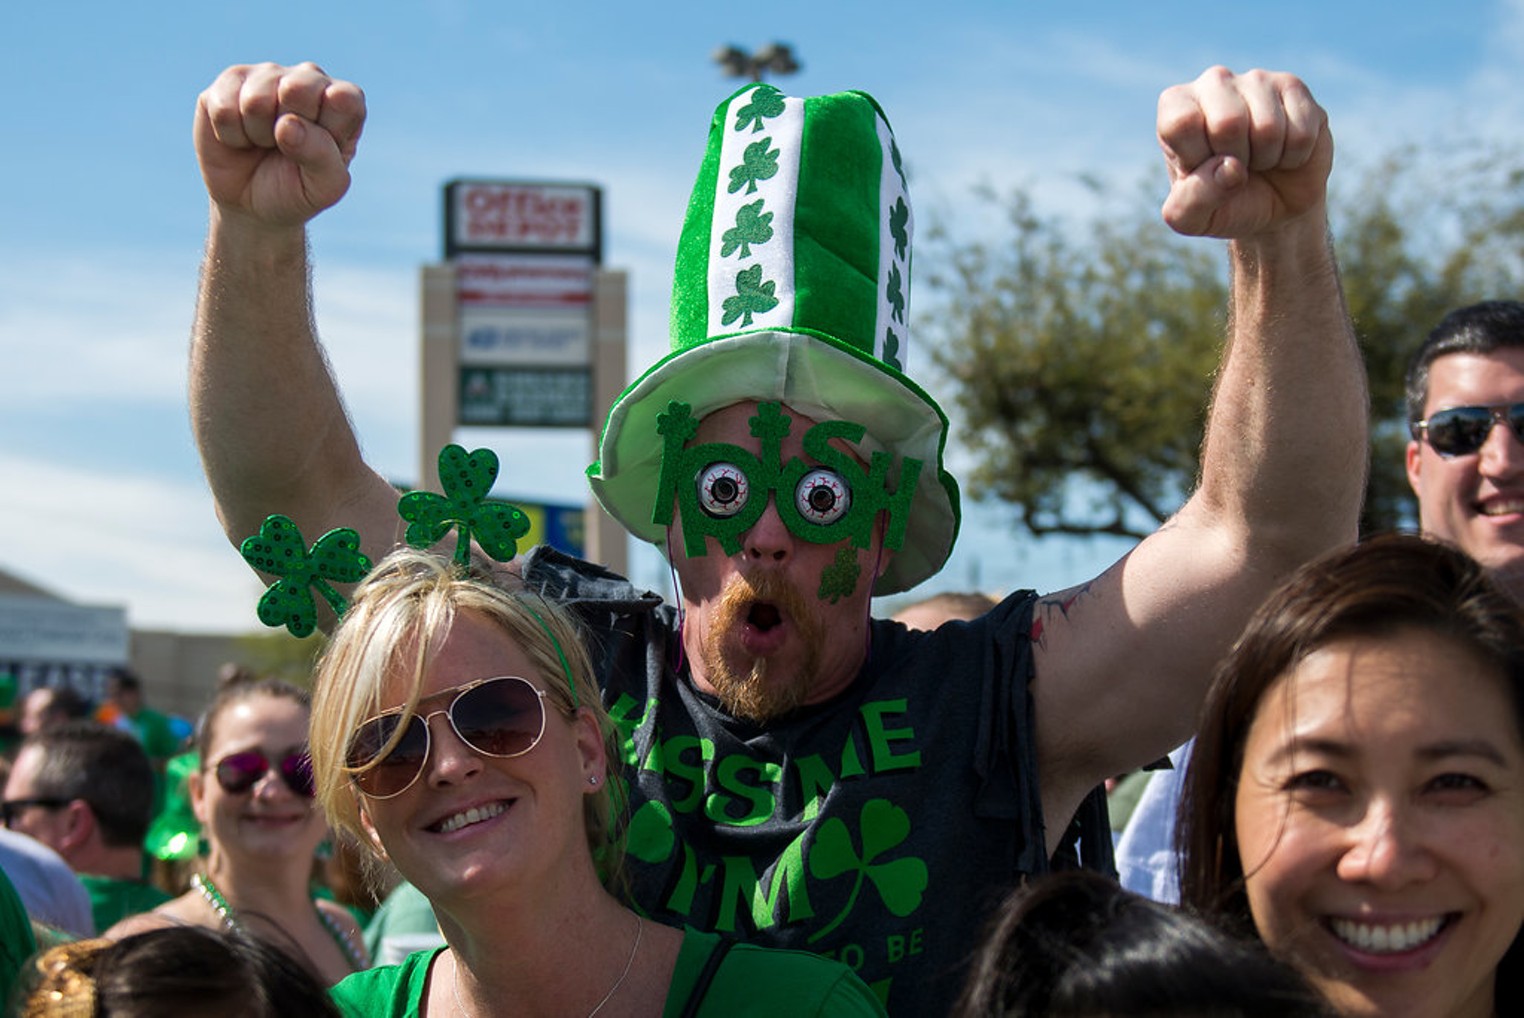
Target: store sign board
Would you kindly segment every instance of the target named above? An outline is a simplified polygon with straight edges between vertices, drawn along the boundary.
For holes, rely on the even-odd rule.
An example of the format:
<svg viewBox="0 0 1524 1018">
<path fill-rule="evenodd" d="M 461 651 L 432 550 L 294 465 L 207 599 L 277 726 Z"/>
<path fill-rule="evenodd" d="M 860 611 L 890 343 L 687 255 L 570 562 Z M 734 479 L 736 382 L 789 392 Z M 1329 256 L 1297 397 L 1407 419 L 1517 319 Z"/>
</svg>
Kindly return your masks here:
<svg viewBox="0 0 1524 1018">
<path fill-rule="evenodd" d="M 456 180 L 445 184 L 445 255 L 449 260 L 466 251 L 549 251 L 590 254 L 596 261 L 601 260 L 600 190 L 592 185 L 491 180 Z"/>
<path fill-rule="evenodd" d="M 129 631 L 125 608 L 81 606 L 67 602 L 22 595 L 2 594 L 0 598 L 0 660 L 109 665 L 125 664 L 129 656 Z"/>
<path fill-rule="evenodd" d="M 591 369 L 586 367 L 541 368 L 461 365 L 459 390 L 460 424 L 470 426 L 549 427 L 589 427 L 591 423 Z"/>
</svg>

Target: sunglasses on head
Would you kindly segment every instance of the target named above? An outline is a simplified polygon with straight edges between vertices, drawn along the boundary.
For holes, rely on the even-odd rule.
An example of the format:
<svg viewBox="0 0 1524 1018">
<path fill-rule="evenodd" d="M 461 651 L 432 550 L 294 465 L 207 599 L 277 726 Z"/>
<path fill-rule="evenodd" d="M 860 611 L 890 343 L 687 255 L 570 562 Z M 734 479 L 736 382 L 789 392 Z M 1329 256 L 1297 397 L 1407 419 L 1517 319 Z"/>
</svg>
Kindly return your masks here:
<svg viewBox="0 0 1524 1018">
<path fill-rule="evenodd" d="M 384 713 L 361 723 L 350 741 L 344 765 L 355 785 L 370 798 L 383 799 L 399 795 L 413 785 L 423 770 L 430 751 L 430 722 L 437 714 L 445 714 L 456 735 L 467 747 L 484 756 L 506 759 L 527 753 L 539 743 L 545 727 L 544 697 L 548 694 L 520 676 L 502 676 L 478 680 L 420 699 L 417 710 L 405 719 L 401 709 Z M 425 711 L 426 704 L 447 701 L 447 707 Z"/>
<path fill-rule="evenodd" d="M 1450 457 L 1474 454 L 1483 446 L 1496 423 L 1506 423 L 1516 439 L 1524 443 L 1524 403 L 1484 406 L 1462 406 L 1439 411 L 1412 425 L 1414 439 L 1425 440 L 1441 456 Z"/>
<path fill-rule="evenodd" d="M 310 758 L 306 751 L 293 751 L 274 764 L 261 750 L 249 750 L 231 754 L 221 759 L 215 767 L 216 780 L 225 792 L 235 795 L 247 793 L 273 769 L 277 771 L 285 785 L 294 793 L 305 798 L 312 798 L 315 793 Z"/>
</svg>

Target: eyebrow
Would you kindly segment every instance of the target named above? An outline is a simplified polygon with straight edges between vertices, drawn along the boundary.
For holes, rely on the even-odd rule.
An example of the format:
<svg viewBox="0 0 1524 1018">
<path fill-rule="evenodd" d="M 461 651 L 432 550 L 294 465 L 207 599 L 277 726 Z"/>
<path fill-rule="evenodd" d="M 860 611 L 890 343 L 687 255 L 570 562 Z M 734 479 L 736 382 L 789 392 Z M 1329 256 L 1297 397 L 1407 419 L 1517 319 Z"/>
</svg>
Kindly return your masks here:
<svg viewBox="0 0 1524 1018">
<path fill-rule="evenodd" d="M 1427 762 L 1456 757 L 1479 758 L 1501 767 L 1509 766 L 1510 761 L 1494 743 L 1486 739 L 1458 739 L 1440 740 L 1420 746 L 1415 754 L 1419 759 Z M 1288 760 L 1300 752 L 1316 754 L 1343 760 L 1355 758 L 1359 754 L 1351 744 L 1336 740 L 1320 738 L 1295 737 L 1271 754 L 1267 761 L 1273 764 Z"/>
</svg>

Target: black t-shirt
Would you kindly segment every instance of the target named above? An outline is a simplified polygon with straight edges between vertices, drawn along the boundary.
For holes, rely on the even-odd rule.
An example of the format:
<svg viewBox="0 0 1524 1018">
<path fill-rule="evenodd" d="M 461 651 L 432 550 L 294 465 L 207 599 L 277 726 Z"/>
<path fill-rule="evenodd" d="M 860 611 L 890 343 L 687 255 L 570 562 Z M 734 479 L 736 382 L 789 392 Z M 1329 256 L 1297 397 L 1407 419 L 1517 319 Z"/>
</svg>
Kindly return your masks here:
<svg viewBox="0 0 1524 1018">
<path fill-rule="evenodd" d="M 1022 876 L 1047 870 L 1028 687 L 1033 670 L 1029 633 L 1035 594 L 1015 593 L 981 618 L 922 633 L 881 619 L 871 622 L 868 660 L 853 685 L 837 697 L 762 726 L 732 718 L 677 670 L 676 610 L 606 571 L 547 549 L 535 549 L 523 564 L 528 584 L 574 608 L 592 632 L 594 660 L 604 684 L 604 702 L 624 738 L 626 773 L 632 780 L 628 864 L 635 901 L 656 920 L 731 935 L 751 942 L 815 951 L 846 962 L 901 1015 L 932 1015 L 950 1008 L 990 911 Z"/>
</svg>

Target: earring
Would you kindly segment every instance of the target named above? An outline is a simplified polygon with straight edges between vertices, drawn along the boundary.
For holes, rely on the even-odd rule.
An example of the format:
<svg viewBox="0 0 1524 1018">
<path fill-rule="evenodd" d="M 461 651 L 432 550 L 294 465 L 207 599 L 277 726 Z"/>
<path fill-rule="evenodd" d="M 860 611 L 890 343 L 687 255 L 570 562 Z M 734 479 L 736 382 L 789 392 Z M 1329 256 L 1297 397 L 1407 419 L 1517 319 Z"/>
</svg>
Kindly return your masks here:
<svg viewBox="0 0 1524 1018">
<path fill-rule="evenodd" d="M 588 777 L 588 784 L 591 786 L 596 786 L 598 783 L 598 779 L 596 775 L 592 775 Z"/>
</svg>

